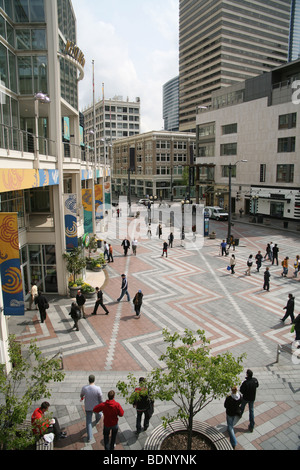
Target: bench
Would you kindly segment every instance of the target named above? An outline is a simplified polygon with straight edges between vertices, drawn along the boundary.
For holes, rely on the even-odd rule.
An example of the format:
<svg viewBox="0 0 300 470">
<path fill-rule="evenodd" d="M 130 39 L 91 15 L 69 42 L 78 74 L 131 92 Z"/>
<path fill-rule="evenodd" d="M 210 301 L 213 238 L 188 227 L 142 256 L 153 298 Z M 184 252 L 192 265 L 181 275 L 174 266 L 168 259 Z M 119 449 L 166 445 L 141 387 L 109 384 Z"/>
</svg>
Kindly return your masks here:
<svg viewBox="0 0 300 470">
<path fill-rule="evenodd" d="M 179 420 L 172 422 L 166 429 L 163 425 L 158 426 L 147 439 L 144 446 L 144 450 L 159 450 L 164 440 L 173 433 L 186 430 L 186 426 Z M 223 434 L 213 427 L 204 422 L 194 421 L 193 424 L 193 431 L 198 432 L 211 441 L 217 450 L 233 450 L 231 444 Z"/>
<path fill-rule="evenodd" d="M 54 450 L 53 440 L 52 442 L 45 445 L 45 441 L 44 441 L 43 437 L 42 437 L 37 440 L 35 446 L 37 451 L 38 450 Z M 32 427 L 31 420 L 29 419 L 27 419 L 17 426 L 17 430 L 24 431 L 32 432 Z"/>
</svg>

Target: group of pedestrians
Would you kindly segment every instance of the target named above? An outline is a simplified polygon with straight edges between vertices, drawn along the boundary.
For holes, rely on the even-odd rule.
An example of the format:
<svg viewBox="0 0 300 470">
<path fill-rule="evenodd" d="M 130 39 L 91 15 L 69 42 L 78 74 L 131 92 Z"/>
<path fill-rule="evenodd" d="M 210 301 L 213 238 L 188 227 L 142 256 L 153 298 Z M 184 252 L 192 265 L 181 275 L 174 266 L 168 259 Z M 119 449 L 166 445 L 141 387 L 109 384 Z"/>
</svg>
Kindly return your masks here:
<svg viewBox="0 0 300 470">
<path fill-rule="evenodd" d="M 237 442 L 234 430 L 234 426 L 237 420 L 239 420 L 243 414 L 246 406 L 248 405 L 249 409 L 249 424 L 248 429 L 252 433 L 255 425 L 254 416 L 254 404 L 256 397 L 256 391 L 259 386 L 258 380 L 253 375 L 253 371 L 248 368 L 245 379 L 242 384 L 239 392 L 237 386 L 233 387 L 230 395 L 226 397 L 224 404 L 226 411 L 226 415 L 227 427 L 232 447 L 235 449 Z"/>
</svg>

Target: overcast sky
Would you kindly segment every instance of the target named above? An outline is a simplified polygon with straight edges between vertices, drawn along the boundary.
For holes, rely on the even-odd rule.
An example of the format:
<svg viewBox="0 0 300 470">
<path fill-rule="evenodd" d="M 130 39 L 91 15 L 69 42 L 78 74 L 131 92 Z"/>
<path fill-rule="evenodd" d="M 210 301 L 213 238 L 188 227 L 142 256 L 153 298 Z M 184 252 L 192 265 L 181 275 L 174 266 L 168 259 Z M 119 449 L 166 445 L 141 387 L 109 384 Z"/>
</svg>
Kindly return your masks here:
<svg viewBox="0 0 300 470">
<path fill-rule="evenodd" d="M 79 83 L 80 109 L 82 110 L 93 103 L 92 80 L 92 60 L 95 60 L 95 91 L 96 101 L 102 98 L 102 83 L 104 83 L 105 100 L 117 95 L 130 100 L 140 97 L 141 101 L 141 132 L 163 129 L 162 108 L 162 88 L 165 83 L 178 75 L 179 0 L 72 0 L 77 22 L 77 44 L 84 54 L 86 59 L 84 80 Z"/>
</svg>

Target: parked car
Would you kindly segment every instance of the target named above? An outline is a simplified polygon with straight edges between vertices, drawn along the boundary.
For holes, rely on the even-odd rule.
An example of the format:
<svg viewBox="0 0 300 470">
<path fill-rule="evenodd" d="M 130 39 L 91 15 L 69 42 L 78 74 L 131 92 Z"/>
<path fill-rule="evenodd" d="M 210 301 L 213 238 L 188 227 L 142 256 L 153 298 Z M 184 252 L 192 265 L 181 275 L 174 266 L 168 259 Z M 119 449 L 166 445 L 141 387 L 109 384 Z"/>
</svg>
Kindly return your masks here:
<svg viewBox="0 0 300 470">
<path fill-rule="evenodd" d="M 139 205 L 143 205 L 147 206 L 150 201 L 151 204 L 154 202 L 152 201 L 151 200 L 146 198 L 143 198 L 139 200 L 138 203 Z"/>
<path fill-rule="evenodd" d="M 228 220 L 228 213 L 222 208 L 217 206 L 213 206 L 211 207 L 205 207 L 204 210 L 207 214 L 208 213 L 209 218 L 217 220 Z"/>
</svg>

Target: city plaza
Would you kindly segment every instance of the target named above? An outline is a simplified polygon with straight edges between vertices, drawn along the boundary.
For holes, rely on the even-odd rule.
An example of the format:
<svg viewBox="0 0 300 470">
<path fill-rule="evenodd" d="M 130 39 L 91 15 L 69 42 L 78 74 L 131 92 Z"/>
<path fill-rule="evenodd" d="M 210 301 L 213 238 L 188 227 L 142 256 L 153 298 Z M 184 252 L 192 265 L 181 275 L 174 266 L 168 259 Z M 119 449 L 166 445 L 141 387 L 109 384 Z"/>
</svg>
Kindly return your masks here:
<svg viewBox="0 0 300 470">
<path fill-rule="evenodd" d="M 243 380 L 246 369 L 251 368 L 259 383 L 255 405 L 255 427 L 252 433 L 248 432 L 248 407 L 235 427 L 238 444 L 236 450 L 299 450 L 300 390 L 300 363 L 289 318 L 283 325 L 281 321 L 289 292 L 295 296 L 295 317 L 299 312 L 297 296 L 300 278 L 293 278 L 293 262 L 300 249 L 300 241 L 296 224 L 290 223 L 288 229 L 282 229 L 282 221 L 273 220 L 270 226 L 253 223 L 246 217 L 234 221 L 232 235 L 240 241 L 234 252 L 237 262 L 234 276 L 227 269 L 232 248 L 228 257 L 220 255 L 220 243 L 226 238 L 227 222 L 210 222 L 210 231 L 216 231 L 216 239 L 205 238 L 203 246 L 200 250 L 188 250 L 179 238 L 175 236 L 174 246 L 168 250 L 168 258 L 162 257 L 162 243 L 169 235 L 169 228 L 164 224 L 161 240 L 152 230 L 152 239 L 139 239 L 136 257 L 131 250 L 124 256 L 120 238 L 107 240 L 114 248 L 114 262 L 106 265 L 103 273 L 87 273 L 87 280 L 95 287 L 102 286 L 104 301 L 109 311 L 109 316 L 99 306 L 97 316 L 91 316 L 96 299 L 88 299 L 86 305 L 87 319 L 81 319 L 78 332 L 73 330 L 69 315 L 71 298 L 47 295 L 50 305 L 46 322 L 41 325 L 38 310 L 26 311 L 25 317 L 10 317 L 9 332 L 16 334 L 18 340 L 26 344 L 34 338 L 44 354 L 50 357 L 61 352 L 65 381 L 51 385 L 51 411 L 68 433 L 68 438 L 55 443 L 55 449 L 68 450 L 103 450 L 102 420 L 93 429 L 93 439 L 88 444 L 86 439 L 84 406 L 79 397 L 81 387 L 87 384 L 89 374 L 93 372 L 106 400 L 109 389 L 116 389 L 116 399 L 124 408 L 124 417 L 120 418 L 116 450 L 142 450 L 149 435 L 161 422 L 161 417 L 174 412 L 173 404 L 157 402 L 148 430 L 137 437 L 135 433 L 136 412 L 118 393 L 116 387 L 118 380 L 125 380 L 129 372 L 139 377 L 158 365 L 164 346 L 161 332 L 164 328 L 182 333 L 186 327 L 194 331 L 202 328 L 210 342 L 212 355 L 228 351 L 237 356 L 245 352 Z M 224 400 L 215 400 L 196 417 L 224 433 L 228 440 Z M 264 256 L 266 245 L 272 241 L 279 245 L 279 265 L 271 265 L 270 261 L 264 260 L 259 273 L 253 266 L 251 276 L 244 275 L 249 254 L 255 256 L 259 249 Z M 117 302 L 123 272 L 127 275 L 131 299 L 140 288 L 144 295 L 140 318 L 135 317 L 132 301 Z M 267 265 L 271 268 L 270 292 L 263 290 L 263 273 Z M 281 259 L 289 255 L 290 267 L 287 277 L 282 277 Z"/>
</svg>

